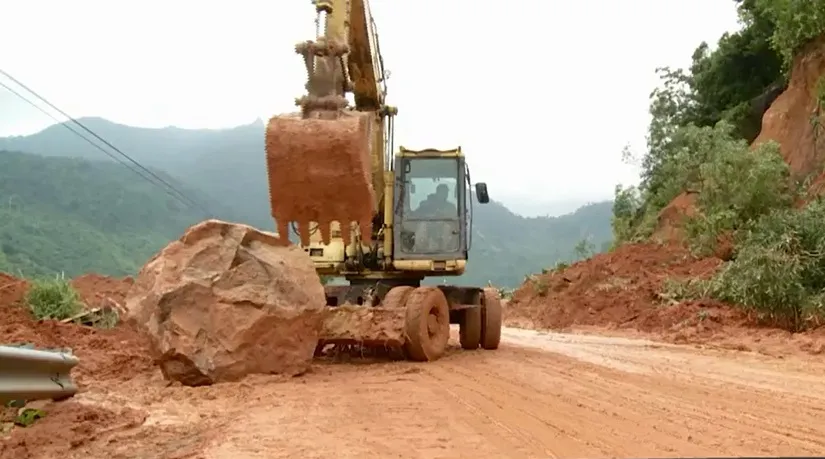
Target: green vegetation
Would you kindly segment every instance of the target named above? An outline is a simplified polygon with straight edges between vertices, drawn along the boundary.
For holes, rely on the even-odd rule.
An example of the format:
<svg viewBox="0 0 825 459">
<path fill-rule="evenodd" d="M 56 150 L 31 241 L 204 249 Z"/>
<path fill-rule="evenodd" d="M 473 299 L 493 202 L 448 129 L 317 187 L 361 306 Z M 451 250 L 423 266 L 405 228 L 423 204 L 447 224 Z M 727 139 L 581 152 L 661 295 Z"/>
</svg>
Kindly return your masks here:
<svg viewBox="0 0 825 459">
<path fill-rule="evenodd" d="M 48 319 L 53 320 L 63 320 L 74 316 L 82 311 L 83 305 L 78 294 L 66 278 L 60 277 L 49 279 L 33 280 L 26 295 L 26 302 L 33 316 L 38 320 Z"/>
<path fill-rule="evenodd" d="M 38 420 L 43 418 L 47 415 L 43 410 L 32 408 L 22 408 L 14 420 L 14 424 L 21 427 L 28 427 L 34 424 Z"/>
<path fill-rule="evenodd" d="M 500 287 L 516 287 L 522 283 L 526 274 L 536 272 L 561 262 L 569 262 L 584 258 L 591 254 L 609 247 L 611 240 L 610 219 L 612 203 L 604 202 L 586 205 L 565 216 L 527 218 L 516 215 L 499 203 L 492 202 L 486 205 L 475 205 L 474 210 L 474 231 L 468 267 L 464 275 L 459 278 L 435 279 L 434 282 L 457 283 L 461 285 L 485 285 L 490 284 Z"/>
<path fill-rule="evenodd" d="M 825 235 L 821 223 L 825 213 L 825 205 L 819 200 L 797 210 L 791 205 L 805 195 L 811 177 L 792 177 L 775 143 L 769 142 L 750 150 L 749 145 L 759 134 L 763 114 L 786 85 L 794 56 L 810 42 L 825 33 L 825 0 L 737 0 L 743 30 L 722 36 L 715 50 L 703 42 L 694 54 L 690 70 L 659 69 L 664 84 L 651 95 L 651 114 L 647 150 L 640 162 L 643 171 L 640 186 L 628 188 L 617 187 L 613 219 L 614 243 L 648 239 L 655 229 L 659 212 L 684 191 L 694 193 L 697 215 L 689 219 L 685 228 L 689 244 L 699 256 L 715 250 L 721 238 L 730 238 L 734 244 L 732 258 L 713 279 L 666 283 L 665 298 L 711 297 L 747 307 L 762 318 L 798 330 L 816 322 L 823 312 L 823 290 L 825 286 Z M 825 102 L 824 82 L 818 98 Z"/>
<path fill-rule="evenodd" d="M 0 139 L 0 270 L 28 277 L 50 277 L 64 272 L 67 278 L 91 271 L 116 276 L 134 275 L 147 259 L 172 240 L 178 238 L 188 226 L 208 217 L 181 204 L 161 189 L 114 162 L 61 126 L 54 126 L 31 136 Z M 143 129 L 123 126 L 99 119 L 84 119 L 84 124 L 200 203 L 218 218 L 245 223 L 264 229 L 272 229 L 265 173 L 263 169 L 263 125 L 259 123 L 226 130 Z M 474 206 L 474 230 L 468 270 L 461 278 L 435 279 L 431 282 L 517 287 L 525 275 L 556 263 L 581 258 L 574 248 L 581 240 L 586 254 L 609 246 L 612 235 L 610 227 L 611 202 L 594 203 L 566 216 L 527 218 L 514 214 L 498 202 Z"/>
<path fill-rule="evenodd" d="M 43 278 L 31 280 L 25 299 L 26 305 L 34 318 L 38 320 L 59 320 L 72 319 L 76 323 L 82 324 L 104 329 L 113 328 L 119 321 L 119 316 L 116 310 L 108 308 L 87 309 L 69 280 L 62 275 L 51 278 Z"/>
<path fill-rule="evenodd" d="M 0 270 L 28 277 L 47 277 L 62 273 L 69 277 L 93 271 L 116 276 L 135 274 L 142 264 L 160 248 L 180 235 L 186 227 L 205 217 L 188 209 L 157 187 L 141 179 L 121 165 L 107 162 L 92 162 L 71 158 L 45 158 L 29 154 L 0 152 Z"/>
</svg>

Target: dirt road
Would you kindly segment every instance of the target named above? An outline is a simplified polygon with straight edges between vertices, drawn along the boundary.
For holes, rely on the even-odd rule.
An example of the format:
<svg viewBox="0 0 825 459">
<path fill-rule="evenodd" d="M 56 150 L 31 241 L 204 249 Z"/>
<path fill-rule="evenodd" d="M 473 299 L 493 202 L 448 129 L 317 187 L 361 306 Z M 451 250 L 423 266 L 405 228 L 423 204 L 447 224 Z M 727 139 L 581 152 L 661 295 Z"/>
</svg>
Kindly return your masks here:
<svg viewBox="0 0 825 459">
<path fill-rule="evenodd" d="M 309 375 L 287 380 L 258 377 L 242 383 L 200 388 L 165 387 L 156 377 L 106 389 L 92 389 L 76 397 L 75 403 L 119 412 L 101 431 L 60 457 L 107 458 L 329 458 L 485 458 L 812 455 L 825 451 L 825 363 L 788 357 L 783 359 L 732 351 L 705 350 L 626 339 L 576 335 L 546 334 L 505 328 L 502 347 L 497 352 L 455 352 L 437 363 L 319 363 Z"/>
</svg>

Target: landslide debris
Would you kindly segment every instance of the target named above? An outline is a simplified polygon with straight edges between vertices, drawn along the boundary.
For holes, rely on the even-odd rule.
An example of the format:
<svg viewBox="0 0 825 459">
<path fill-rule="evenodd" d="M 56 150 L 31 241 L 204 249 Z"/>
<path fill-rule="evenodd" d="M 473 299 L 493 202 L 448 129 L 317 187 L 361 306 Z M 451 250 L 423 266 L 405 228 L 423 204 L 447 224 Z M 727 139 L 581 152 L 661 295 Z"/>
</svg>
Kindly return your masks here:
<svg viewBox="0 0 825 459">
<path fill-rule="evenodd" d="M 143 267 L 126 299 L 127 320 L 147 333 L 156 359 L 165 378 L 192 386 L 235 380 L 254 373 L 299 374 L 307 370 L 311 362 L 322 325 L 325 302 L 324 289 L 309 257 L 298 247 L 284 245 L 277 236 L 243 225 L 214 220 L 209 220 L 189 228 L 180 239 L 169 244 Z"/>
<path fill-rule="evenodd" d="M 549 329 L 564 329 L 576 326 L 604 326 L 620 328 L 631 328 L 642 331 L 658 331 L 670 328 L 698 318 L 698 313 L 703 310 L 713 311 L 714 315 L 730 315 L 715 305 L 695 302 L 676 305 L 669 304 L 661 295 L 665 281 L 682 279 L 705 278 L 714 274 L 722 261 L 716 258 L 696 259 L 679 244 L 638 243 L 623 245 L 610 252 L 598 254 L 590 259 L 578 262 L 564 269 L 558 269 L 534 276 L 515 291 L 506 309 L 506 319 L 510 324 Z"/>
<path fill-rule="evenodd" d="M 148 351 L 148 340 L 130 327 L 121 324 L 109 329 L 100 329 L 52 320 L 36 320 L 24 303 L 24 298 L 29 286 L 28 282 L 0 272 L 0 343 L 5 344 L 29 343 L 42 348 L 70 348 L 80 359 L 80 363 L 72 371 L 72 375 L 82 390 L 98 381 L 121 381 L 130 379 L 139 374 L 152 371 L 153 363 Z M 121 291 L 110 290 L 107 295 L 117 297 L 125 294 L 127 282 L 112 280 L 111 285 L 121 284 Z"/>
</svg>

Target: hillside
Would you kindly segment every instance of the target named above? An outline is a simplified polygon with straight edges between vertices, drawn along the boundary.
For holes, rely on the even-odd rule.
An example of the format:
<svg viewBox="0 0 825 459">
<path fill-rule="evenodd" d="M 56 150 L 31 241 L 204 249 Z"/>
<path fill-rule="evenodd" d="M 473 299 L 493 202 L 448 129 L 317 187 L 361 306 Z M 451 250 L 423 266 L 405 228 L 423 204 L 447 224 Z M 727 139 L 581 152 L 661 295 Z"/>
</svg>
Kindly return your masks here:
<svg viewBox="0 0 825 459">
<path fill-rule="evenodd" d="M 825 143 L 822 136 L 825 115 L 825 1 L 736 0 L 743 28 L 723 35 L 715 46 L 701 42 L 694 53 L 692 65 L 686 69 L 659 69 L 663 84 L 651 94 L 647 150 L 637 157 L 642 173 L 640 186 L 616 190 L 613 227 L 617 250 L 585 260 L 567 269 L 536 275 L 516 291 L 510 317 L 539 327 L 562 328 L 578 325 L 617 326 L 670 334 L 683 341 L 694 324 L 709 340 L 731 325 L 772 326 L 795 332 L 818 333 L 825 316 L 825 233 L 822 228 L 825 211 L 822 185 L 825 181 Z M 811 353 L 822 353 L 825 343 L 807 347 Z"/>
<path fill-rule="evenodd" d="M 260 120 L 251 124 L 223 130 L 194 130 L 171 127 L 160 129 L 139 128 L 117 124 L 101 118 L 84 118 L 79 120 L 85 126 L 145 166 L 163 171 L 195 189 L 199 190 L 211 201 L 228 205 L 237 212 L 240 221 L 259 227 L 270 227 L 271 221 L 268 212 L 268 203 L 265 171 L 262 166 L 263 134 L 264 125 Z M 83 139 L 61 125 L 53 125 L 40 132 L 29 136 L 0 138 L 0 150 L 28 152 L 50 157 L 74 157 L 92 160 L 107 160 L 106 156 Z"/>
<path fill-rule="evenodd" d="M 15 211 L 19 222 L 5 232 L 8 241 L 16 241 L 20 253 L 6 261 L 8 270 L 36 273 L 65 270 L 74 274 L 90 270 L 112 275 L 128 274 L 188 224 L 199 220 L 191 211 L 164 207 L 167 196 L 60 125 L 55 125 L 31 136 L 0 138 L 0 151 L 21 151 L 43 156 L 2 153 L 5 163 L 2 174 L 15 177 L 14 181 L 5 181 L 0 189 L 0 198 L 26 203 L 26 212 Z M 147 129 L 124 126 L 97 118 L 80 120 L 89 128 L 144 165 L 163 172 L 180 187 L 187 187 L 214 216 L 272 229 L 263 164 L 262 123 L 257 123 L 226 130 Z M 470 267 L 463 277 L 447 281 L 463 284 L 492 284 L 513 287 L 519 284 L 527 274 L 582 255 L 574 249 L 583 240 L 588 240 L 588 250 L 595 251 L 609 245 L 611 238 L 610 222 L 612 202 L 590 204 L 566 216 L 525 218 L 515 214 L 498 202 L 474 206 L 474 232 Z M 25 228 L 36 225 L 52 228 L 65 227 L 64 218 L 73 225 L 91 225 L 99 235 L 92 246 L 71 248 L 88 254 L 87 258 L 73 266 L 68 261 L 52 268 L 48 259 L 26 252 L 45 245 L 32 239 Z M 145 228 L 129 227 L 130 233 L 111 225 L 109 220 L 119 222 L 130 208 L 112 197 L 123 194 L 146 207 L 153 206 L 157 213 Z M 130 252 L 135 243 L 120 246 L 116 261 L 98 259 L 100 244 L 110 245 L 109 238 L 121 238 L 125 234 L 142 234 L 151 241 Z M 39 183 L 61 183 L 47 194 L 37 188 Z M 100 190 L 105 190 L 105 203 L 96 202 Z M 126 191 L 112 190 L 119 183 L 126 184 Z M 86 214 L 83 206 L 87 204 L 96 214 Z M 71 200 L 72 204 L 55 204 L 54 200 Z M 63 213 L 49 213 L 56 205 Z M 98 214 L 111 209 L 104 219 Z M 161 223 L 167 213 L 170 222 Z"/>
<path fill-rule="evenodd" d="M 179 235 L 186 227 L 204 216 L 187 208 L 155 186 L 141 179 L 121 165 L 105 162 L 93 162 L 70 158 L 45 158 L 31 154 L 0 152 L 0 253 L 0 271 L 33 276 L 64 272 L 68 277 L 94 271 L 117 276 L 132 274 L 160 247 Z M 194 190 L 187 190 L 188 195 L 198 195 Z"/>
</svg>

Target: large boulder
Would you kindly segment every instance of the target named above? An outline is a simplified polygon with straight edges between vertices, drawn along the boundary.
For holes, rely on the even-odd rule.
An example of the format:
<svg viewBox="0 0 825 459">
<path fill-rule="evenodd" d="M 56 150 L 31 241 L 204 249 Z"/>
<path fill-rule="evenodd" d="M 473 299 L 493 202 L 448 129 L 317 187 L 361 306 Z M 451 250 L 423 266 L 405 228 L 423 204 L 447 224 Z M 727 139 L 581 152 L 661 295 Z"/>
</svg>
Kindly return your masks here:
<svg viewBox="0 0 825 459">
<path fill-rule="evenodd" d="M 127 320 L 148 333 L 156 358 L 165 378 L 192 386 L 239 379 L 251 373 L 298 374 L 305 371 L 310 364 L 322 325 L 325 302 L 324 289 L 308 255 L 298 247 L 287 245 L 277 236 L 247 226 L 209 219 L 192 227 L 179 239 L 166 247 L 142 268 L 126 299 Z"/>
</svg>

